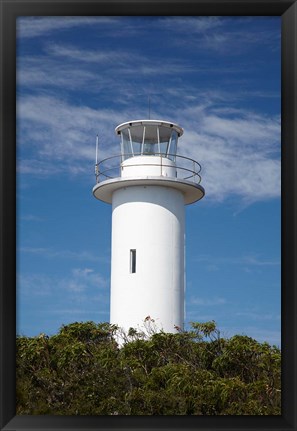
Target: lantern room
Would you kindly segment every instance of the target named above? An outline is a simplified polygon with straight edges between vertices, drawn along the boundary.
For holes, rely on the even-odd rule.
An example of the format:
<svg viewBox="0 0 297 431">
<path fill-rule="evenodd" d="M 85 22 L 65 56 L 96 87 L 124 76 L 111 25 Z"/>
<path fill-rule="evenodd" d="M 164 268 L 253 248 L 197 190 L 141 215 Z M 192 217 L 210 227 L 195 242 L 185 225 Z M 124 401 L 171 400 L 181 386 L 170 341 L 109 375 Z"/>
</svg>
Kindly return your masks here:
<svg viewBox="0 0 297 431">
<path fill-rule="evenodd" d="M 146 188 L 154 185 L 173 188 L 182 192 L 186 204 L 192 203 L 204 197 L 204 189 L 200 185 L 201 178 L 199 173 L 201 169 L 200 164 L 191 158 L 177 154 L 178 139 L 183 135 L 183 129 L 178 125 L 168 121 L 146 119 L 130 121 L 120 124 L 115 129 L 115 133 L 120 139 L 121 153 L 98 161 L 98 137 L 96 143 L 96 162 L 95 166 L 96 184 L 93 189 L 94 196 L 98 199 L 112 204 L 113 195 L 116 190 L 129 187 L 140 186 Z"/>
<path fill-rule="evenodd" d="M 138 120 L 120 124 L 115 130 L 116 134 L 121 135 L 121 149 L 122 161 L 135 156 L 158 156 L 165 157 L 175 162 L 178 139 L 183 133 L 183 129 L 177 125 L 166 121 L 150 120 Z"/>
</svg>

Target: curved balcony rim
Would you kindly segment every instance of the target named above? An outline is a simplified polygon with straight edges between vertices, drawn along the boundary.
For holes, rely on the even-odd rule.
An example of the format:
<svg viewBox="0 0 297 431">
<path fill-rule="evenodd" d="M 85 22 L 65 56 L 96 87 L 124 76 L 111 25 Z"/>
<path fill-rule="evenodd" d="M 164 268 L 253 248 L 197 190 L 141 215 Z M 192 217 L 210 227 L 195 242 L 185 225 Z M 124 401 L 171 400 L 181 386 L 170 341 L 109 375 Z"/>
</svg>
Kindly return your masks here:
<svg viewBox="0 0 297 431">
<path fill-rule="evenodd" d="M 202 169 L 200 163 L 193 159 L 188 157 L 176 154 L 167 154 L 166 156 L 162 153 L 154 153 L 153 155 L 144 155 L 152 158 L 152 163 L 143 163 L 143 166 L 153 166 L 161 168 L 160 176 L 162 176 L 162 168 L 173 167 L 172 164 L 166 164 L 166 160 L 173 161 L 170 157 L 174 158 L 175 163 L 174 167 L 176 170 L 176 177 L 185 180 L 190 180 L 199 185 L 201 181 L 201 177 L 200 173 Z M 128 159 L 125 157 L 129 154 L 118 154 L 104 159 L 95 164 L 95 168 L 96 184 L 106 179 L 113 179 L 121 176 L 121 170 L 123 167 L 128 168 L 142 165 L 141 163 L 125 165 L 123 165 L 123 161 Z M 120 159 L 119 163 L 111 166 L 109 165 L 105 167 L 104 165 L 109 162 L 116 159 Z M 182 160 L 189 164 L 186 166 L 182 166 L 176 162 Z M 140 152 L 128 158 L 132 160 L 134 157 L 141 156 L 145 156 L 141 153 Z M 154 156 L 160 157 L 160 163 L 155 163 L 156 159 Z M 113 172 L 118 169 L 120 173 L 115 173 Z"/>
</svg>

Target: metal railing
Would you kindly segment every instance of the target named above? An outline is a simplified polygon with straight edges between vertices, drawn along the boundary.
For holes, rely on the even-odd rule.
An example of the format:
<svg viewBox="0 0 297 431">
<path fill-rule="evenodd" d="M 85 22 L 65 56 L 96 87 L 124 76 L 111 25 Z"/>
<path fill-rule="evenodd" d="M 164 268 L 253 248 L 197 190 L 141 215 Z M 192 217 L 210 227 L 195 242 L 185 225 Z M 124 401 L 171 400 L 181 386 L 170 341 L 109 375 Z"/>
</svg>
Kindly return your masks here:
<svg viewBox="0 0 297 431">
<path fill-rule="evenodd" d="M 160 163 L 156 163 L 156 159 L 152 156 L 152 163 L 147 163 L 147 157 L 146 159 L 146 163 L 138 163 L 126 165 L 122 164 L 123 159 L 127 160 L 126 156 L 131 156 L 127 154 L 116 155 L 106 158 L 95 164 L 95 171 L 96 183 L 99 183 L 105 180 L 118 178 L 121 177 L 121 173 L 122 169 L 129 169 L 130 167 L 149 166 L 160 167 L 160 176 L 163 176 L 163 167 L 173 168 L 176 169 L 176 175 L 174 178 L 191 181 L 196 184 L 200 184 L 201 180 L 200 171 L 201 173 L 201 166 L 198 162 L 191 158 L 179 155 L 167 154 L 166 156 L 162 153 L 155 153 L 152 155 L 160 157 Z M 171 156 L 175 161 L 175 165 L 172 165 L 172 161 Z M 144 154 L 134 154 L 134 156 L 142 155 Z M 170 159 L 171 164 L 167 163 Z M 132 155 L 131 159 L 133 159 Z"/>
</svg>

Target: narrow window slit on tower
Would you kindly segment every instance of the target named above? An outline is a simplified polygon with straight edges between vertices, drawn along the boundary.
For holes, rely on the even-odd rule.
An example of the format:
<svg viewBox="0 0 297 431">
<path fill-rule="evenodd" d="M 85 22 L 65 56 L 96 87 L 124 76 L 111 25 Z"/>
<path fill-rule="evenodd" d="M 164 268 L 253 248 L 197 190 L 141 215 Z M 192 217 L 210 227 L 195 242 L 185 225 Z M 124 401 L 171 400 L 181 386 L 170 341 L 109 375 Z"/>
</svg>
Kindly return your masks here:
<svg viewBox="0 0 297 431">
<path fill-rule="evenodd" d="M 130 273 L 136 273 L 136 249 L 130 249 Z"/>
</svg>

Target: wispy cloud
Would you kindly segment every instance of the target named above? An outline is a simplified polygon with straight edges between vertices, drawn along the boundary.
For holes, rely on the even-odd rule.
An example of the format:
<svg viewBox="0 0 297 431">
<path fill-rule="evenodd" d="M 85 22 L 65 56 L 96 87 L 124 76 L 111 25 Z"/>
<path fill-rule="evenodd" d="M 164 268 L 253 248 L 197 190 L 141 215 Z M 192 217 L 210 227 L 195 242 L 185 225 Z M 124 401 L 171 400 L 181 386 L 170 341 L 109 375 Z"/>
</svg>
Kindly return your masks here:
<svg viewBox="0 0 297 431">
<path fill-rule="evenodd" d="M 51 295 L 52 289 L 56 285 L 52 283 L 52 278 L 46 274 L 35 273 L 25 274 L 17 275 L 17 282 L 18 302 L 22 296 L 31 296 L 32 298 L 37 296 L 46 297 Z"/>
<path fill-rule="evenodd" d="M 17 37 L 22 38 L 27 38 L 38 37 L 51 34 L 50 33 L 69 29 L 78 27 L 94 25 L 113 24 L 118 20 L 112 17 L 77 17 L 71 16 L 57 17 L 52 17 L 23 17 L 17 19 Z"/>
<path fill-rule="evenodd" d="M 71 292 L 73 294 L 79 294 L 80 299 L 81 298 L 80 294 L 85 294 L 91 288 L 107 288 L 107 281 L 101 275 L 90 268 L 74 268 L 70 276 L 63 278 L 59 281 L 60 288 L 67 291 Z"/>
<path fill-rule="evenodd" d="M 157 23 L 159 26 L 172 29 L 175 32 L 190 32 L 193 34 L 204 34 L 214 30 L 220 27 L 223 23 L 220 17 L 213 16 L 209 17 L 194 17 L 186 16 L 184 17 L 167 17 L 159 20 Z"/>
<path fill-rule="evenodd" d="M 227 302 L 228 301 L 224 298 L 221 297 L 207 298 L 193 297 L 189 299 L 188 304 L 189 306 L 198 305 L 196 306 L 209 307 L 225 305 Z"/>
<path fill-rule="evenodd" d="M 97 262 L 102 260 L 102 256 L 92 253 L 88 251 L 81 251 L 77 252 L 69 250 L 55 250 L 47 248 L 39 247 L 20 247 L 17 252 L 24 253 L 33 254 L 47 258 L 54 259 L 68 259 L 72 260 L 81 261 Z M 103 259 L 109 262 L 108 257 Z"/>
<path fill-rule="evenodd" d="M 93 50 L 82 47 L 69 45 L 47 44 L 43 53 L 38 56 L 26 55 L 19 55 L 17 63 L 17 84 L 32 91 L 38 91 L 51 88 L 55 89 L 59 88 L 75 91 L 79 88 L 84 91 L 99 94 L 103 92 L 110 94 L 126 95 L 131 91 L 135 93 L 134 81 L 139 82 L 145 78 L 169 76 L 173 79 L 178 75 L 193 73 L 212 73 L 214 68 L 171 57 L 152 62 L 150 57 L 136 51 L 129 50 L 101 49 Z"/>
<path fill-rule="evenodd" d="M 259 44 L 264 45 L 273 50 L 277 47 L 274 46 L 280 43 L 280 37 L 275 38 L 275 33 L 267 31 L 265 32 L 257 32 L 255 35 L 251 32 L 239 31 L 235 32 L 225 31 L 223 32 L 216 31 L 204 35 L 203 45 L 203 49 L 209 49 L 223 55 L 234 56 L 245 51 L 256 49 Z"/>
<path fill-rule="evenodd" d="M 37 298 L 42 297 L 47 298 L 48 305 L 53 304 L 55 309 L 57 304 L 81 304 L 85 303 L 93 307 L 94 302 L 102 302 L 106 304 L 109 296 L 108 285 L 109 287 L 109 281 L 92 268 L 75 268 L 65 272 L 64 276 L 40 273 L 22 274 L 17 276 L 17 287 L 19 299 L 31 298 L 32 302 Z"/>
<path fill-rule="evenodd" d="M 30 159 L 19 159 L 17 163 L 17 173 L 20 174 L 31 175 L 43 177 L 54 175 L 62 172 L 62 168 L 57 165 L 53 164 L 52 161 L 45 160 L 41 160 L 34 158 Z"/>
<path fill-rule="evenodd" d="M 18 162 L 18 169 L 20 173 L 51 175 L 60 172 L 78 174 L 82 172 L 88 172 L 92 175 L 93 169 L 94 153 L 95 138 L 100 125 L 100 140 L 107 143 L 118 140 L 114 134 L 114 127 L 121 122 L 120 113 L 110 110 L 98 110 L 85 106 L 74 106 L 61 99 L 48 96 L 28 96 L 19 98 L 17 110 L 19 120 L 18 137 L 18 144 L 24 146 L 29 142 L 30 150 L 34 149 L 34 157 L 25 160 L 21 159 Z M 112 154 L 106 152 L 107 145 L 100 147 L 101 152 L 100 157 L 104 158 Z M 114 152 L 118 148 L 114 146 Z"/>
<path fill-rule="evenodd" d="M 88 83 L 98 82 L 98 76 L 95 71 L 88 70 L 82 67 L 74 67 L 73 64 L 68 63 L 55 60 L 46 56 L 41 56 L 39 57 L 26 57 L 18 59 L 17 72 L 17 83 L 24 88 L 30 88 L 30 91 L 54 88 L 59 88 L 71 90 L 76 90 L 80 87 L 87 87 Z"/>
<path fill-rule="evenodd" d="M 149 61 L 142 55 L 134 54 L 130 51 L 116 50 L 95 50 L 81 49 L 77 46 L 67 45 L 49 44 L 51 45 L 47 45 L 46 51 L 48 55 L 56 57 L 61 57 L 65 60 L 73 60 L 80 63 L 93 63 L 106 65 L 110 66 L 114 66 L 116 68 L 133 63 L 140 64 L 144 61 Z"/>
<path fill-rule="evenodd" d="M 90 318 L 90 310 L 88 307 L 82 308 L 68 307 L 70 308 L 57 308 L 51 312 L 55 315 L 60 315 L 64 318 L 66 314 L 67 316 L 67 320 L 71 320 L 71 324 L 74 320 L 77 320 L 83 317 L 85 318 L 86 316 L 89 320 Z M 99 310 L 92 310 L 92 316 L 94 316 L 95 315 L 98 319 L 100 316 L 104 316 L 106 322 L 107 320 L 108 313 L 107 311 Z"/>
<path fill-rule="evenodd" d="M 177 122 L 185 128 L 185 133 L 180 142 L 180 153 L 198 160 L 202 165 L 202 178 L 206 185 L 206 198 L 218 201 L 222 201 L 232 194 L 240 196 L 247 202 L 280 197 L 281 171 L 280 154 L 280 121 L 278 117 L 270 117 L 245 111 L 228 113 L 214 113 L 211 106 L 195 105 L 178 112 Z M 84 172 L 91 174 L 94 157 L 94 143 L 96 134 L 100 131 L 100 159 L 119 153 L 119 143 L 114 134 L 114 126 L 130 118 L 127 110 L 96 109 L 85 106 L 76 106 L 56 97 L 40 95 L 41 96 L 23 96 L 18 99 L 19 130 L 18 128 L 19 143 L 26 146 L 26 142 L 35 147 L 35 158 L 19 161 L 19 169 L 21 173 L 39 174 L 43 173 L 49 175 L 58 171 L 76 174 Z M 167 116 L 158 112 L 158 116 Z M 222 194 L 222 183 L 225 187 Z"/>
<path fill-rule="evenodd" d="M 244 311 L 240 312 L 236 312 L 235 315 L 239 317 L 243 317 L 245 320 L 246 322 L 246 319 L 260 321 L 267 321 L 271 320 L 275 321 L 279 321 L 281 317 L 279 314 L 269 313 L 263 313 L 263 311 L 256 312 L 256 311 Z"/>
<path fill-rule="evenodd" d="M 25 214 L 20 217 L 20 220 L 30 222 L 43 222 L 44 220 L 44 219 L 40 217 L 33 214 Z"/>
<path fill-rule="evenodd" d="M 196 256 L 191 259 L 197 262 L 202 262 L 217 266 L 222 265 L 230 265 L 251 266 L 279 266 L 281 262 L 277 259 L 264 259 L 258 256 L 242 256 L 226 257 L 222 257 L 206 255 L 199 255 L 201 256 Z"/>
<path fill-rule="evenodd" d="M 182 139 L 182 144 L 189 157 L 193 157 L 203 165 L 202 177 L 207 185 L 206 196 L 213 200 L 222 201 L 228 196 L 233 195 L 241 196 L 248 202 L 253 202 L 259 200 L 280 197 L 281 175 L 280 150 L 280 121 L 278 117 L 269 117 L 244 111 L 231 115 L 213 114 L 211 107 L 204 107 L 200 110 L 190 108 L 183 113 L 182 124 L 189 130 Z M 223 185 L 223 191 L 219 184 Z"/>
<path fill-rule="evenodd" d="M 47 333 L 49 325 L 52 331 L 54 327 L 56 332 L 62 324 L 79 320 L 93 320 L 108 321 L 109 288 L 108 290 L 109 281 L 94 269 L 89 267 L 79 267 L 65 272 L 63 276 L 54 274 L 37 273 L 21 274 L 17 276 L 17 327 L 19 327 L 25 315 L 28 314 L 28 319 L 21 332 L 25 332 L 29 331 L 31 335 L 37 334 L 41 332 Z M 30 323 L 35 321 L 35 327 Z"/>
<path fill-rule="evenodd" d="M 274 51 L 280 42 L 280 36 L 274 32 L 268 30 L 264 31 L 252 31 L 253 27 L 253 21 L 248 17 L 233 17 L 225 18 L 215 17 L 174 17 L 166 18 L 161 21 L 162 25 L 173 30 L 173 42 L 178 45 L 185 45 L 185 49 L 197 49 L 201 51 L 211 50 L 219 54 L 230 56 L 235 56 L 240 53 L 253 49 L 260 45 L 264 45 Z M 240 28 L 240 23 L 250 21 L 251 31 L 239 30 L 232 30 L 232 24 L 236 23 Z M 192 35 L 190 43 L 187 39 L 187 46 L 180 35 L 190 31 Z M 254 17 L 254 22 L 258 19 Z"/>
</svg>

